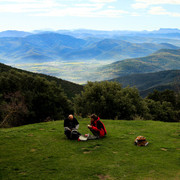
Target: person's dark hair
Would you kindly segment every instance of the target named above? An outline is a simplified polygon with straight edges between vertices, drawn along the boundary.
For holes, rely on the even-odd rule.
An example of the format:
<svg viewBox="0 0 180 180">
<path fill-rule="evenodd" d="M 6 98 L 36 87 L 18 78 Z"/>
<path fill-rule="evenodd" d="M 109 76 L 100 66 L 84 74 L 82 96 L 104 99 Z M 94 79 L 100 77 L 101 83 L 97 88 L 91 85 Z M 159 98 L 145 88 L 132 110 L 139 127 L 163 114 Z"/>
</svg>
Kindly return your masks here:
<svg viewBox="0 0 180 180">
<path fill-rule="evenodd" d="M 90 117 L 95 120 L 99 119 L 98 118 L 98 116 L 94 114 L 93 113 Z"/>
</svg>

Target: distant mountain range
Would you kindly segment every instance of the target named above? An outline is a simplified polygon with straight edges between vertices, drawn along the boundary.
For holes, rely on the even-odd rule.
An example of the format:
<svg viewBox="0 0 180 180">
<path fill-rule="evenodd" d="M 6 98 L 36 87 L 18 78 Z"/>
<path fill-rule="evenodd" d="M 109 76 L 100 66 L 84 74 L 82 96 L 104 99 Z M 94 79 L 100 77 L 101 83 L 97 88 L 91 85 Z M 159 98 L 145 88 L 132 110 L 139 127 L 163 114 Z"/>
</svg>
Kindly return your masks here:
<svg viewBox="0 0 180 180">
<path fill-rule="evenodd" d="M 141 35 L 139 36 L 155 35 L 166 36 L 174 34 L 178 34 L 180 33 L 180 29 L 176 28 L 161 28 L 158 30 L 149 31 L 145 30 L 141 31 L 119 30 L 114 30 L 110 31 L 100 30 L 82 29 L 70 30 L 53 30 L 49 29 L 43 30 L 35 30 L 31 32 L 22 31 L 12 30 L 8 30 L 0 32 L 0 37 L 22 37 L 31 34 L 40 34 L 49 32 L 53 32 L 62 34 L 66 34 L 76 36 L 86 36 L 84 37 L 90 36 L 94 36 L 106 38 L 109 37 L 113 37 L 118 35 L 120 36 L 124 35 L 128 36 Z"/>
<path fill-rule="evenodd" d="M 175 28 L 174 29 L 168 28 L 160 28 L 162 29 L 151 31 L 126 31 L 128 30 L 122 31 L 106 31 L 88 30 L 84 29 L 76 30 L 60 30 L 56 31 L 57 33 L 64 34 L 76 37 L 77 38 L 86 39 L 93 39 L 97 41 L 105 39 L 109 39 L 122 40 L 127 41 L 133 43 L 169 43 L 178 46 L 180 46 L 180 30 Z M 40 32 L 43 33 L 43 31 Z"/>
<path fill-rule="evenodd" d="M 76 38 L 72 36 L 66 35 L 51 32 L 49 33 L 45 33 L 29 35 L 21 37 L 0 37 L 0 56 L 1 62 L 8 63 L 21 63 L 28 62 L 39 63 L 53 61 L 67 61 L 72 60 L 76 61 L 81 60 L 90 60 L 94 59 L 99 60 L 112 60 L 116 61 L 128 58 L 134 58 L 139 57 L 146 56 L 158 50 L 163 49 L 177 49 L 180 47 L 167 43 L 159 43 L 161 44 L 153 43 L 131 43 L 126 41 L 115 39 L 107 39 L 99 40 L 91 38 L 85 39 Z M 23 34 L 23 32 L 18 32 L 19 34 Z"/>
<path fill-rule="evenodd" d="M 66 77 L 63 73 L 68 73 L 63 69 L 68 67 L 62 63 L 77 62 L 76 65 L 72 66 L 72 75 L 75 74 L 78 81 L 78 76 L 82 76 L 81 81 L 84 80 L 85 82 L 89 79 L 93 81 L 110 80 L 114 81 L 115 80 L 123 84 L 123 86 L 135 86 L 139 89 L 142 96 L 145 96 L 154 89 L 164 90 L 166 88 L 175 90 L 175 83 L 179 77 L 180 63 L 180 29 L 160 29 L 156 31 L 108 31 L 86 30 L 75 30 L 41 31 L 37 30 L 32 32 L 16 31 L 6 31 L 0 32 L 0 62 L 13 65 L 30 63 L 40 73 L 42 69 L 44 73 L 48 72 L 48 74 Z M 42 76 L 50 80 L 54 80 L 61 84 L 70 99 L 77 93 L 79 93 L 83 88 L 82 86 L 57 78 L 40 74 Z M 80 66 L 79 63 L 90 62 L 92 63 L 96 61 L 101 62 L 101 67 L 93 66 L 92 71 L 87 70 L 86 64 Z M 0 63 L 0 72 L 11 69 L 11 67 L 4 65 Z M 51 69 L 49 62 L 62 62 L 55 68 L 51 63 Z M 102 65 L 102 61 L 107 62 L 115 62 L 106 66 Z M 43 63 L 47 63 L 43 67 Z M 63 66 L 60 69 L 58 66 Z M 34 65 L 37 64 L 38 68 Z"/>
<path fill-rule="evenodd" d="M 158 51 L 157 52 L 145 57 L 138 58 L 128 59 L 122 61 L 118 61 L 114 63 L 104 66 L 100 67 L 97 71 L 103 76 L 107 79 L 118 78 L 118 77 L 125 76 L 133 74 L 146 73 L 162 71 L 167 70 L 171 70 L 175 69 L 176 70 L 180 69 L 180 49 L 174 50 L 164 49 L 162 49 Z"/>
</svg>

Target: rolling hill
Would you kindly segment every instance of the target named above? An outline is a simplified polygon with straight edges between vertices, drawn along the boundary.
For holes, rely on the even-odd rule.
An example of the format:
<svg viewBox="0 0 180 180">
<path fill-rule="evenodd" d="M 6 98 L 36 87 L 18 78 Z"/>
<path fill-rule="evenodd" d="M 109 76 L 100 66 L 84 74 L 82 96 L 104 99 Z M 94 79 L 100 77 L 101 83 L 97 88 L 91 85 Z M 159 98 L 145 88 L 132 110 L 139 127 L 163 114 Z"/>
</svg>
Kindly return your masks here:
<svg viewBox="0 0 180 180">
<path fill-rule="evenodd" d="M 117 78 L 110 80 L 111 81 L 115 81 L 119 82 L 124 86 L 122 87 L 131 86 L 135 86 L 139 90 L 141 95 L 144 97 L 155 89 L 162 91 L 163 90 L 168 89 L 176 91 L 179 91 L 180 89 L 180 70 L 168 70 L 166 71 L 162 71 L 153 73 L 135 74 L 130 75 Z"/>
<path fill-rule="evenodd" d="M 56 84 L 60 84 L 65 93 L 69 99 L 71 99 L 76 95 L 74 94 L 78 94 L 83 90 L 83 86 L 77 84 L 64 80 L 62 80 L 62 79 L 51 76 L 50 76 L 43 74 L 34 73 L 22 70 L 15 68 L 10 67 L 12 66 L 8 66 L 4 64 L 0 63 L 0 73 L 5 71 L 6 72 L 7 72 L 12 69 L 16 70 L 17 71 L 28 73 L 34 76 L 40 76 L 45 78 L 50 81 L 54 81 L 58 83 Z"/>
<path fill-rule="evenodd" d="M 180 49 L 176 50 L 173 50 L 163 49 L 159 51 L 157 51 L 157 52 L 145 57 L 138 58 L 128 59 L 122 61 L 118 61 L 109 65 L 104 66 L 98 69 L 98 72 L 107 79 L 109 78 L 110 79 L 117 78 L 121 76 L 125 76 L 133 74 L 146 73 L 162 71 L 167 70 L 180 69 Z"/>
<path fill-rule="evenodd" d="M 0 32 L 0 37 L 24 37 L 32 34 L 33 33 L 23 31 L 11 30 L 6 30 L 8 31 L 4 31 Z"/>
<path fill-rule="evenodd" d="M 62 54 L 65 54 L 73 49 L 75 49 L 79 48 L 84 45 L 85 41 L 80 39 L 77 39 L 73 37 L 65 35 L 62 35 L 54 33 L 49 33 L 47 34 L 37 34 L 24 37 L 6 37 L 0 38 L 0 49 L 1 59 L 3 59 L 5 63 L 6 62 L 10 62 L 14 63 L 16 62 L 20 63 L 31 62 L 45 62 L 60 59 L 62 59 Z"/>
</svg>

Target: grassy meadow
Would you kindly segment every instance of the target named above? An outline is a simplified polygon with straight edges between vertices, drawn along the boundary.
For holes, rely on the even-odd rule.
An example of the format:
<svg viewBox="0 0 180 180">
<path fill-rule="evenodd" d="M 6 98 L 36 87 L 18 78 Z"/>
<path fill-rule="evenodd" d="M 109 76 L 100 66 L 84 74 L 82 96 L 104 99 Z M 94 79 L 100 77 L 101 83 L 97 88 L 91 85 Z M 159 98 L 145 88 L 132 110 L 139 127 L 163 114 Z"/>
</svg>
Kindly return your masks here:
<svg viewBox="0 0 180 180">
<path fill-rule="evenodd" d="M 149 179 L 176 180 L 180 179 L 180 160 L 179 156 L 180 148 L 180 140 L 178 139 L 180 134 L 179 123 L 169 123 L 154 121 L 145 121 L 137 120 L 131 121 L 119 120 L 102 120 L 106 126 L 107 132 L 107 137 L 99 140 L 91 140 L 83 142 L 67 140 L 64 134 L 63 125 L 63 121 L 56 121 L 29 125 L 6 129 L 0 129 L 0 179 L 5 180 L 38 179 L 77 180 L 119 180 L 123 179 L 132 180 L 145 180 Z M 134 145 L 134 139 L 140 135 L 145 136 L 150 144 L 145 147 L 138 147 Z M 78 118 L 80 125 L 79 131 L 83 134 L 88 133 L 87 124 L 89 123 L 89 119 Z"/>
</svg>

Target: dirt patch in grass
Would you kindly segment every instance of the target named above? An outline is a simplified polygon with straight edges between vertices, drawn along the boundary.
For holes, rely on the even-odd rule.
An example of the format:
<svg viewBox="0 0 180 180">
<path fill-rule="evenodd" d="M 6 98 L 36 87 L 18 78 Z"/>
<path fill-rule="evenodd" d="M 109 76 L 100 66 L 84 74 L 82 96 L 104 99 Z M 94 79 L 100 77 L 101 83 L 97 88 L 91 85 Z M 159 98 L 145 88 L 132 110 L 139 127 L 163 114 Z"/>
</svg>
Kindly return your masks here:
<svg viewBox="0 0 180 180">
<path fill-rule="evenodd" d="M 32 152 L 35 152 L 37 150 L 33 148 L 34 149 L 29 150 Z"/>
<path fill-rule="evenodd" d="M 88 154 L 92 152 L 93 151 L 85 151 L 82 153 L 87 154 Z"/>
<path fill-rule="evenodd" d="M 169 149 L 163 148 L 160 149 L 163 151 L 167 151 Z"/>
<path fill-rule="evenodd" d="M 119 152 L 114 152 L 112 153 L 117 154 Z"/>
<path fill-rule="evenodd" d="M 113 180 L 115 178 L 113 178 L 108 175 L 98 175 L 98 178 L 101 180 Z"/>
<path fill-rule="evenodd" d="M 93 148 L 96 149 L 100 147 L 100 145 L 97 145 Z"/>
<path fill-rule="evenodd" d="M 24 172 L 21 172 L 18 174 L 22 175 L 26 175 L 28 173 Z"/>
</svg>

